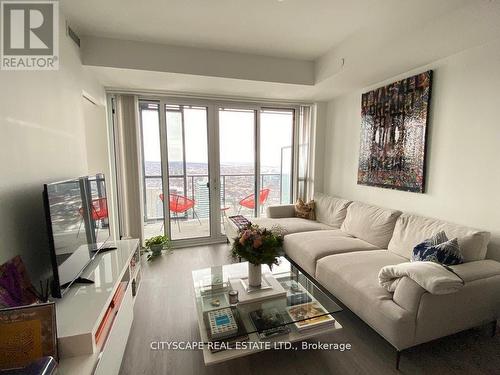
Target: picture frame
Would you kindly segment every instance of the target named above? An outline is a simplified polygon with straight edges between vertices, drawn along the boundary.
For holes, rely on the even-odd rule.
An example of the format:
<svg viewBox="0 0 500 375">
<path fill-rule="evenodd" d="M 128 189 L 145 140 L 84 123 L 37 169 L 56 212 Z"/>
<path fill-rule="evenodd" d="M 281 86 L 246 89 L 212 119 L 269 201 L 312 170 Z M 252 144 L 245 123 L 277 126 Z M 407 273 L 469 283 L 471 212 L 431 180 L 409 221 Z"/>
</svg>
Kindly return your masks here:
<svg viewBox="0 0 500 375">
<path fill-rule="evenodd" d="M 54 302 L 43 303 L 24 306 L 0 309 L 0 369 L 8 369 L 19 368 L 25 366 L 39 358 L 49 356 L 58 361 L 57 340 L 56 310 Z"/>
<path fill-rule="evenodd" d="M 427 142 L 432 83 L 432 70 L 424 72 L 392 83 L 363 94 L 361 100 L 361 132 L 358 173 L 357 184 L 419 193 L 425 193 Z"/>
</svg>

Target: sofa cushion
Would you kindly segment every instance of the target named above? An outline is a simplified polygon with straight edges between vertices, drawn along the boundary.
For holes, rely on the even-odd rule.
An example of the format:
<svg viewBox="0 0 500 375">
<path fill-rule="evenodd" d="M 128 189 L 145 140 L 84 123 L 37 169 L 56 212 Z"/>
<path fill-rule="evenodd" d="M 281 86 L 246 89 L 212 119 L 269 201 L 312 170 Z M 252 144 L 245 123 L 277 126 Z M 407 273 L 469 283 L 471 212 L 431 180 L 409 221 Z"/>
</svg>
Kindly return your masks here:
<svg viewBox="0 0 500 375">
<path fill-rule="evenodd" d="M 327 256 L 318 260 L 316 270 L 316 278 L 321 284 L 350 309 L 398 349 L 403 349 L 411 346 L 414 338 L 415 322 L 415 312 L 411 312 L 401 307 L 393 301 L 392 294 L 380 286 L 378 280 L 378 273 L 383 266 L 402 263 L 408 260 L 385 250 L 374 250 L 372 251 L 354 252 Z"/>
<path fill-rule="evenodd" d="M 465 262 L 484 259 L 486 255 L 488 241 L 489 243 L 490 233 L 446 222 L 441 220 L 428 218 L 404 213 L 400 216 L 396 223 L 393 235 L 388 246 L 388 250 L 410 260 L 414 246 L 431 237 L 440 231 L 444 231 L 449 238 L 457 238 L 459 244 L 460 250 Z"/>
<path fill-rule="evenodd" d="M 485 259 L 485 260 L 469 262 L 465 264 L 461 264 L 450 267 L 457 275 L 463 279 L 465 283 L 466 283 L 482 279 L 485 279 L 493 277 L 500 277 L 500 262 L 493 260 L 489 259 Z"/>
<path fill-rule="evenodd" d="M 341 227 L 342 230 L 351 235 L 364 240 L 382 249 L 386 249 L 389 242 L 393 234 L 394 227 L 397 219 L 402 213 L 396 210 L 386 209 L 370 205 L 360 202 L 353 202 L 348 206 L 346 217 Z"/>
<path fill-rule="evenodd" d="M 317 231 L 291 234 L 284 237 L 284 248 L 285 252 L 289 257 L 309 274 L 314 277 L 316 269 L 316 264 L 317 260 L 329 255 L 355 251 L 374 250 L 376 247 L 362 240 L 350 236 L 344 232 L 338 229 L 331 230 Z"/>
<path fill-rule="evenodd" d="M 305 219 L 292 217 L 290 218 L 281 218 L 277 219 L 271 218 L 251 218 L 250 220 L 252 224 L 256 224 L 263 228 L 270 229 L 275 226 L 278 226 L 284 229 L 286 234 L 309 231 L 314 231 L 321 230 L 332 229 L 332 227 L 322 223 L 316 221 Z"/>
<path fill-rule="evenodd" d="M 315 210 L 316 220 L 322 223 L 332 226 L 336 228 L 340 228 L 346 216 L 347 208 L 351 202 L 351 201 L 345 199 L 334 197 L 324 194 L 318 192 L 314 194 L 315 206 Z"/>
</svg>

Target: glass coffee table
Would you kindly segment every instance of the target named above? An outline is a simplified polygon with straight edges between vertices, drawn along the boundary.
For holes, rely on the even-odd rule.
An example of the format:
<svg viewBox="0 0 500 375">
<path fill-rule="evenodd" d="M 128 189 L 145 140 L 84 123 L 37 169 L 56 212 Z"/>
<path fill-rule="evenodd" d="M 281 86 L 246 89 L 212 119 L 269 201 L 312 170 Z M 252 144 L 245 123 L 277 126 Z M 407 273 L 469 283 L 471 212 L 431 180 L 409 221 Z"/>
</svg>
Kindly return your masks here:
<svg viewBox="0 0 500 375">
<path fill-rule="evenodd" d="M 248 262 L 243 262 L 192 271 L 195 294 L 195 302 L 205 364 L 210 365 L 269 349 L 290 349 L 292 342 L 301 341 L 328 332 L 336 331 L 342 328 L 332 314 L 343 310 L 328 295 L 323 292 L 304 274 L 290 263 L 286 258 L 281 257 L 279 266 L 273 266 L 272 271 L 266 265 L 262 265 L 263 283 L 263 290 L 251 290 L 244 284 L 248 273 Z M 236 303 L 230 298 L 229 291 L 233 289 L 238 290 L 240 302 Z"/>
</svg>

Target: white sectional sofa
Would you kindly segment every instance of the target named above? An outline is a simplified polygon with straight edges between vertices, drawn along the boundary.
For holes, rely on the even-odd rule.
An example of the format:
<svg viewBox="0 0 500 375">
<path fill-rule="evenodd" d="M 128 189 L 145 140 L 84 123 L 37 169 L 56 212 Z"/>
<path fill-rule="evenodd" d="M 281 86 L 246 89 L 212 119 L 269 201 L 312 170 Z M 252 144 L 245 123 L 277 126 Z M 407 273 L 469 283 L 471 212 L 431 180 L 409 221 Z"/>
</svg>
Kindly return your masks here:
<svg viewBox="0 0 500 375">
<path fill-rule="evenodd" d="M 444 336 L 477 326 L 496 321 L 500 316 L 500 262 L 485 259 L 490 233 L 449 223 L 444 221 L 417 216 L 338 198 L 317 194 L 315 198 L 317 221 L 309 221 L 293 217 L 293 205 L 268 207 L 267 218 L 251 220 L 256 224 L 267 227 L 281 225 L 287 232 L 284 242 L 284 249 L 290 259 L 309 274 L 395 347 L 399 351 Z M 406 276 L 402 279 L 394 293 L 390 293 L 379 285 L 378 274 L 382 267 L 409 261 L 414 246 L 443 229 L 450 238 L 457 237 L 465 263 L 451 267 L 466 283 L 458 293 L 443 295 L 432 295 Z"/>
</svg>

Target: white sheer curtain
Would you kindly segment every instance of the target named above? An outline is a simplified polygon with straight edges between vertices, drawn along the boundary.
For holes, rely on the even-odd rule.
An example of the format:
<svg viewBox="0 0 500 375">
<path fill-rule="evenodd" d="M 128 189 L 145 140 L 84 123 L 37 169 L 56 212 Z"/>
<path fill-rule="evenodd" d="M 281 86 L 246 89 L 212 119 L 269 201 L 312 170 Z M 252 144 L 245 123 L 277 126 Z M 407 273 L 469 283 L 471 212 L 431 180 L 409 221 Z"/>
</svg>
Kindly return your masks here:
<svg viewBox="0 0 500 375">
<path fill-rule="evenodd" d="M 298 120 L 298 128 L 297 132 L 298 146 L 298 163 L 296 185 L 296 198 L 301 198 L 306 201 L 312 199 L 314 191 L 314 145 L 315 139 L 314 112 L 312 106 L 300 106 Z"/>
<path fill-rule="evenodd" d="M 140 182 L 142 179 L 142 170 L 138 105 L 138 97 L 131 95 L 115 95 L 115 102 L 114 127 L 117 192 L 118 190 L 118 211 L 120 227 L 120 238 L 139 238 L 142 244 L 143 236 L 143 211 L 142 186 Z"/>
</svg>

